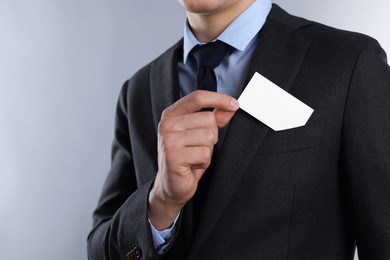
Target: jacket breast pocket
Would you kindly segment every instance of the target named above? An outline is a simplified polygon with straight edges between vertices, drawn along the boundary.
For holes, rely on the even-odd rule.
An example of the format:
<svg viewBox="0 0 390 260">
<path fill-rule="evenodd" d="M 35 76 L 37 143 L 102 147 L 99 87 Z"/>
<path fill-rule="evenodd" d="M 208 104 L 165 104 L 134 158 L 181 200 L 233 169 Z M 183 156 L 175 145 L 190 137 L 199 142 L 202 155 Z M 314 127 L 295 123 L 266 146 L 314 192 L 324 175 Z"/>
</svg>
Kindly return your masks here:
<svg viewBox="0 0 390 260">
<path fill-rule="evenodd" d="M 311 148 L 321 144 L 323 141 L 326 128 L 326 120 L 321 120 L 319 121 L 313 122 L 301 127 L 280 131 L 269 130 L 258 150 L 257 154 L 268 154 L 289 152 L 303 150 Z"/>
</svg>

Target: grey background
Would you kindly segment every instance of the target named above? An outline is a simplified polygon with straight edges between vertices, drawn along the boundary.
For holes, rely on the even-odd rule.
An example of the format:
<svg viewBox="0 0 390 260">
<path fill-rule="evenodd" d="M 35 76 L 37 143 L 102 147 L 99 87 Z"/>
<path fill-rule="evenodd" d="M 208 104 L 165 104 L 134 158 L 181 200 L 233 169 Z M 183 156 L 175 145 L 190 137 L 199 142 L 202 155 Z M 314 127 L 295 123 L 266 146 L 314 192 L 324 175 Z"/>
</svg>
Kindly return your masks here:
<svg viewBox="0 0 390 260">
<path fill-rule="evenodd" d="M 139 1 L 69 0 L 0 0 L 0 250 L 0 259 L 8 260 L 21 259 L 55 259 L 59 260 L 86 259 L 86 237 L 91 225 L 91 213 L 96 204 L 102 185 L 110 164 L 110 148 L 113 132 L 115 103 L 122 83 L 138 69 L 166 49 L 178 39 L 182 33 L 184 21 L 184 13 L 176 1 L 146 0 Z M 390 37 L 385 27 L 387 14 L 390 8 L 390 3 L 386 0 L 359 1 L 347 0 L 310 1 L 306 0 L 277 0 L 283 7 L 292 13 L 342 28 L 363 32 L 377 38 L 390 54 Z"/>
</svg>

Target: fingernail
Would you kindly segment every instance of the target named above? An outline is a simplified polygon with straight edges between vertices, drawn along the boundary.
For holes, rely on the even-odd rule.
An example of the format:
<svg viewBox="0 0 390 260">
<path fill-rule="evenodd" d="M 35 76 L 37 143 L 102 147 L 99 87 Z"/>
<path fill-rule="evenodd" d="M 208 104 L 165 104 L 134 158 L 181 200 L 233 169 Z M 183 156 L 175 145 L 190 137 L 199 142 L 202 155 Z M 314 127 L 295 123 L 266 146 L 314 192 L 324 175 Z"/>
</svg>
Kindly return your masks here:
<svg viewBox="0 0 390 260">
<path fill-rule="evenodd" d="M 240 105 L 238 101 L 235 99 L 231 99 L 231 104 L 232 108 L 236 109 L 237 110 L 238 109 Z"/>
</svg>

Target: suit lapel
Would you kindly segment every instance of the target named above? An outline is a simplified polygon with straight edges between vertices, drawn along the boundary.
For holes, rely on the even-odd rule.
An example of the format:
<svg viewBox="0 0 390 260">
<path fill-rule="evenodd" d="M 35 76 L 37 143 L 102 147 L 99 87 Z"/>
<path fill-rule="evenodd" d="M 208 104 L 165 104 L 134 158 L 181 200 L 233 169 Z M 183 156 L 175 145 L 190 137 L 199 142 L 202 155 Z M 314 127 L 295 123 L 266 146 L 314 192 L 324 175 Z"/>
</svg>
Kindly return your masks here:
<svg viewBox="0 0 390 260">
<path fill-rule="evenodd" d="M 151 63 L 150 76 L 149 78 L 150 82 L 150 90 L 151 100 L 153 119 L 155 127 L 157 133 L 158 126 L 163 110 L 172 104 L 180 98 L 180 90 L 178 76 L 178 59 L 182 53 L 182 49 L 183 41 L 181 40 L 173 46 L 168 50 L 159 58 L 155 62 Z"/>
<path fill-rule="evenodd" d="M 202 215 L 192 245 L 190 252 L 190 256 L 199 249 L 211 232 L 229 201 L 253 157 L 258 150 L 269 128 L 255 119 L 244 111 L 240 109 L 232 119 L 218 158 L 213 178 L 211 182 L 207 200 L 205 203 Z M 302 33 L 297 30 L 278 21 L 284 12 L 279 7 L 274 6 L 261 32 L 259 42 L 248 70 L 245 85 L 248 83 L 254 72 L 258 72 L 273 82 L 287 91 L 289 90 L 301 65 L 308 47 L 313 37 Z"/>
</svg>

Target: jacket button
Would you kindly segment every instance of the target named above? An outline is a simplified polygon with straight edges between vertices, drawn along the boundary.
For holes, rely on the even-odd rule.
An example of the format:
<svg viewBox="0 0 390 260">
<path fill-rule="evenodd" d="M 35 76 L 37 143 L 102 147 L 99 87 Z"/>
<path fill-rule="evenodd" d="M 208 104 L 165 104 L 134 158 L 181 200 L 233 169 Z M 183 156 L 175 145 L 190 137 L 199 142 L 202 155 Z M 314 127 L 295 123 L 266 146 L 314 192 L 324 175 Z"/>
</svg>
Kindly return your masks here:
<svg viewBox="0 0 390 260">
<path fill-rule="evenodd" d="M 126 258 L 126 260 L 136 260 L 141 258 L 142 254 L 142 252 L 140 248 L 138 247 L 134 247 L 131 251 L 127 253 Z"/>
</svg>

